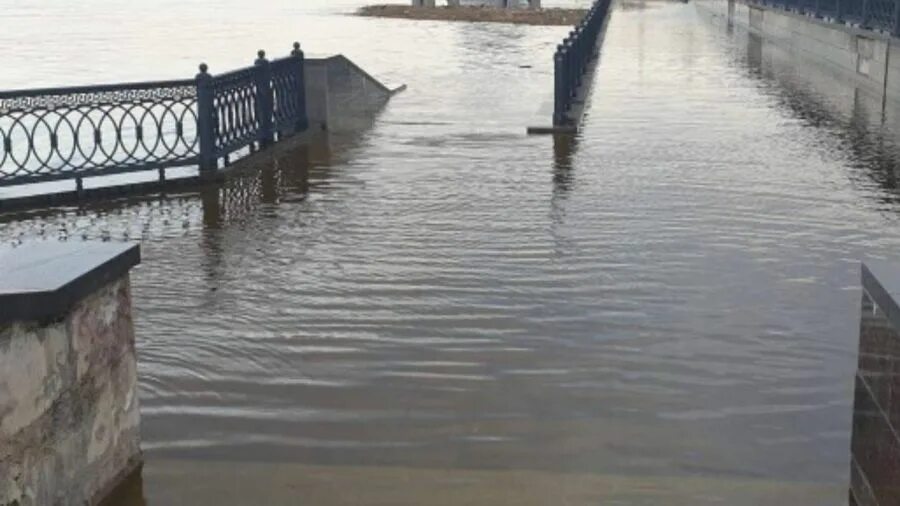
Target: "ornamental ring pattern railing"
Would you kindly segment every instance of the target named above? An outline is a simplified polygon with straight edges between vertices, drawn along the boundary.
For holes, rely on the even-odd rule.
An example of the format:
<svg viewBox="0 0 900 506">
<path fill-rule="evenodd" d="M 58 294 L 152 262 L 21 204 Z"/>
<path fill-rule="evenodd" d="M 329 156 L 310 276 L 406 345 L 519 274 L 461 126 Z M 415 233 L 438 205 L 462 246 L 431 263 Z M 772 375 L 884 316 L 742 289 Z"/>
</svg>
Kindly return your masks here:
<svg viewBox="0 0 900 506">
<path fill-rule="evenodd" d="M 229 155 L 239 151 L 251 152 L 279 138 L 306 130 L 307 125 L 303 52 L 296 42 L 290 56 L 269 62 L 261 50 L 254 65 L 216 76 L 209 75 L 206 64 L 201 64 L 199 73 L 194 79 L 0 92 L 0 187 L 72 179 L 80 190 L 86 177 L 158 169 L 160 178 L 165 179 L 165 169 L 173 167 L 198 166 L 202 172 L 214 170 L 229 162 Z"/>
</svg>

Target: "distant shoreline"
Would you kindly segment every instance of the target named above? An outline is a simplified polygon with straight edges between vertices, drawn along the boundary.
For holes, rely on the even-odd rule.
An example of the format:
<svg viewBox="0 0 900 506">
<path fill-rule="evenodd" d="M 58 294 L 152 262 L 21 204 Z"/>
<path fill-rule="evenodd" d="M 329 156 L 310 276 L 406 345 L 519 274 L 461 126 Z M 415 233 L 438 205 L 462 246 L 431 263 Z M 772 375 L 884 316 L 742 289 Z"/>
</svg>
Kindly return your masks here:
<svg viewBox="0 0 900 506">
<path fill-rule="evenodd" d="M 389 4 L 391 5 L 372 5 L 363 7 L 357 10 L 355 14 L 359 16 L 403 19 L 478 22 L 493 22 L 530 25 L 571 26 L 577 24 L 587 11 L 583 9 L 567 9 L 559 8 L 537 9 L 506 9 L 490 7 L 472 6 L 446 7 L 414 7 L 407 5 Z"/>
</svg>

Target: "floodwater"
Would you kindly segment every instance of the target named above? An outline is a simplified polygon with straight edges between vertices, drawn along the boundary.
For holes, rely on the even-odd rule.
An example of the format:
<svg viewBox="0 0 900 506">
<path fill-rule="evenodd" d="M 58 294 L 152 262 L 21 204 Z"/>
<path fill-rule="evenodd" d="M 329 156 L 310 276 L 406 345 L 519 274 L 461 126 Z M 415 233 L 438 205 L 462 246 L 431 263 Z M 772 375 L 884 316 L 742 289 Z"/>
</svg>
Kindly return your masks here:
<svg viewBox="0 0 900 506">
<path fill-rule="evenodd" d="M 146 467 L 120 500 L 129 504 L 846 504 L 859 303 L 858 261 L 864 257 L 893 257 L 900 243 L 893 149 L 875 123 L 860 118 L 858 90 L 809 90 L 803 82 L 810 74 L 784 63 L 760 41 L 701 14 L 694 4 L 628 2 L 618 5 L 612 15 L 584 129 L 576 138 L 527 137 L 524 128 L 551 91 L 550 57 L 565 28 L 362 19 L 344 15 L 359 4 L 352 0 L 176 2 L 23 2 L 0 0 L 0 47 L 16 48 L 5 55 L 1 87 L 190 76 L 201 59 L 215 71 L 249 63 L 258 47 L 288 51 L 294 38 L 311 54 L 342 52 L 389 85 L 407 84 L 369 127 L 300 149 L 219 189 L 16 217 L 0 222 L 1 240 L 141 240 L 144 262 L 132 274 Z"/>
</svg>

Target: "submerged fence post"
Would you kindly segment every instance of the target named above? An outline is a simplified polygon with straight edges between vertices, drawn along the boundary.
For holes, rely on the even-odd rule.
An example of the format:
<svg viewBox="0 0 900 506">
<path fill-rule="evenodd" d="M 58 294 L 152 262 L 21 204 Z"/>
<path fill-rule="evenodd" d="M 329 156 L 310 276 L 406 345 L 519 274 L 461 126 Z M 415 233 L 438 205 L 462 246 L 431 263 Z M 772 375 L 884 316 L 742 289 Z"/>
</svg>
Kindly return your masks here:
<svg viewBox="0 0 900 506">
<path fill-rule="evenodd" d="M 271 70 L 269 62 L 265 57 L 265 51 L 259 49 L 258 57 L 255 61 L 256 101 L 256 117 L 259 124 L 259 129 L 258 140 L 261 148 L 272 144 L 274 140 L 273 118 L 274 108 L 273 94 L 271 84 Z"/>
<path fill-rule="evenodd" d="M 565 124 L 566 120 L 565 102 L 564 98 L 568 93 L 565 84 L 565 67 L 562 53 L 563 49 L 563 45 L 558 45 L 557 50 L 554 55 L 554 107 L 553 124 L 557 126 Z"/>
<path fill-rule="evenodd" d="M 564 41 L 564 52 L 566 71 L 566 82 L 565 80 L 566 94 L 565 109 L 567 113 L 571 107 L 572 99 L 574 97 L 575 83 L 575 55 L 574 42 L 571 37 L 571 31 L 570 34 Z"/>
<path fill-rule="evenodd" d="M 584 112 L 584 99 L 587 94 L 587 88 L 590 84 L 588 77 L 593 75 L 590 71 L 600 55 L 600 42 L 611 4 L 611 0 L 593 0 L 585 15 L 573 28 L 557 47 L 553 55 L 554 89 L 553 114 L 552 119 L 554 129 L 541 126 L 527 127 L 528 134 L 536 134 L 577 131 L 577 127 Z"/>
<path fill-rule="evenodd" d="M 892 25 L 891 34 L 896 37 L 900 37 L 900 0 L 894 0 L 893 21 Z"/>
<path fill-rule="evenodd" d="M 291 55 L 297 59 L 297 75 L 296 75 L 298 90 L 299 115 L 295 129 L 296 133 L 305 131 L 308 127 L 308 119 L 306 99 L 305 80 L 305 56 L 302 50 L 299 42 L 294 42 Z"/>
<path fill-rule="evenodd" d="M 584 35 L 583 25 L 578 25 L 575 30 L 576 34 L 577 58 L 577 69 L 576 74 L 577 76 L 576 84 L 579 88 L 583 81 L 583 77 L 585 69 L 585 57 L 587 37 Z"/>
<path fill-rule="evenodd" d="M 196 75 L 197 101 L 197 134 L 199 146 L 199 165 L 201 173 L 217 170 L 217 161 L 215 143 L 215 137 L 216 121 L 214 109 L 214 95 L 212 87 L 212 78 L 208 72 L 208 65 L 202 62 L 199 67 L 200 72 Z"/>
</svg>

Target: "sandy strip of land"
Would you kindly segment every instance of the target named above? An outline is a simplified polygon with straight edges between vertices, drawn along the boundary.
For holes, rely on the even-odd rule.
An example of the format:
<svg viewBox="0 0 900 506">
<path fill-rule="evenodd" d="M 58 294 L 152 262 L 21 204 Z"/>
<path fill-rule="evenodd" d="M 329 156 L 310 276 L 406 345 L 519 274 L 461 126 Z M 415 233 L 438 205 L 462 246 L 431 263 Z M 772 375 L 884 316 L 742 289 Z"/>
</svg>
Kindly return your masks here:
<svg viewBox="0 0 900 506">
<path fill-rule="evenodd" d="M 373 5 L 360 8 L 355 14 L 363 16 L 423 20 L 434 20 L 480 22 L 492 22 L 534 25 L 574 25 L 585 16 L 586 10 L 582 9 L 565 9 L 559 8 L 537 9 L 503 9 L 490 7 L 470 6 L 448 7 L 435 7 L 431 8 L 392 4 L 393 5 Z"/>
</svg>

